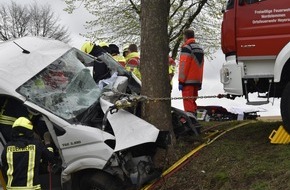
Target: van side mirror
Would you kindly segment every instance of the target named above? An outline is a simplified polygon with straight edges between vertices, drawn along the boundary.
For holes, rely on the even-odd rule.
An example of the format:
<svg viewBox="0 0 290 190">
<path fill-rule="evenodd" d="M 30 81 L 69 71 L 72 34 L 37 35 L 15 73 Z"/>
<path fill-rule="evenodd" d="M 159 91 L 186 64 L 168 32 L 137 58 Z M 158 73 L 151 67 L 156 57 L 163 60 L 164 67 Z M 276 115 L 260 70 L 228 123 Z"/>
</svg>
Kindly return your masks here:
<svg viewBox="0 0 290 190">
<path fill-rule="evenodd" d="M 241 6 L 245 5 L 245 0 L 239 0 L 239 3 L 237 3 Z"/>
</svg>

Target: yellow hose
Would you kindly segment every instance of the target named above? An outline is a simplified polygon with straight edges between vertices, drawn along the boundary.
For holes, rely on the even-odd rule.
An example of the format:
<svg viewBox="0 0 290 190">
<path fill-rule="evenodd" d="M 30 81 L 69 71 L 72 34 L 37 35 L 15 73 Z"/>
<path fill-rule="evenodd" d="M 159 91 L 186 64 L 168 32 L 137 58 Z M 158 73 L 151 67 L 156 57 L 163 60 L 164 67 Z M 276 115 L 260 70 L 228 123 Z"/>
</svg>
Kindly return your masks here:
<svg viewBox="0 0 290 190">
<path fill-rule="evenodd" d="M 226 133 L 237 128 L 244 126 L 250 123 L 253 123 L 253 121 L 249 121 L 249 122 L 242 123 L 232 127 L 226 130 L 225 130 L 218 135 L 214 138 L 209 141 L 204 143 L 200 145 L 184 156 L 179 160 L 173 164 L 173 165 L 163 172 L 160 178 L 154 181 L 150 184 L 147 185 L 140 190 L 149 190 L 161 179 L 170 173 L 175 169 L 180 166 L 180 165 L 191 157 L 197 152 L 206 146 L 212 143 L 220 137 Z M 211 134 L 206 137 L 209 137 L 213 135 L 214 134 Z M 216 131 L 215 134 L 217 133 Z"/>
</svg>

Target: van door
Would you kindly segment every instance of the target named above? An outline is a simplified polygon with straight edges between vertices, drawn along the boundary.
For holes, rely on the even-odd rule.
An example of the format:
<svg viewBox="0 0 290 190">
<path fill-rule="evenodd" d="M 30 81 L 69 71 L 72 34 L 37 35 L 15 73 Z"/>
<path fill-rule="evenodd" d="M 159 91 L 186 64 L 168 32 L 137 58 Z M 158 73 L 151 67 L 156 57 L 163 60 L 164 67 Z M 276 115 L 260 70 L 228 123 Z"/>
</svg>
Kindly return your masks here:
<svg viewBox="0 0 290 190">
<path fill-rule="evenodd" d="M 237 6 L 236 22 L 237 48 L 237 52 L 238 56 L 276 56 L 281 50 L 290 40 L 290 7 L 289 0 L 240 0 Z"/>
</svg>

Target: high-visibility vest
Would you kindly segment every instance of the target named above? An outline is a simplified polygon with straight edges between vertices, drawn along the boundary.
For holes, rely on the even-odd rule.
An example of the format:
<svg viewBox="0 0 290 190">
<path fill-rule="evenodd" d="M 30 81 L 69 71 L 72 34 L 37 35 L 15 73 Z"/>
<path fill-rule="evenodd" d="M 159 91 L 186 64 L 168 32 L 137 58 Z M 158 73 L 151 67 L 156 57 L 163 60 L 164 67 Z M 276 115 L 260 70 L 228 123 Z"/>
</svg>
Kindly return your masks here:
<svg viewBox="0 0 290 190">
<path fill-rule="evenodd" d="M 175 73 L 176 65 L 175 60 L 174 62 L 173 58 L 169 57 L 169 63 L 168 61 L 169 67 L 169 71 L 168 69 L 169 72 L 170 84 L 172 87 L 173 83 L 172 80 Z"/>
<path fill-rule="evenodd" d="M 118 63 L 124 67 L 125 67 L 126 63 L 126 60 L 124 56 L 119 55 L 115 55 L 113 56 L 112 56 Z"/>
<path fill-rule="evenodd" d="M 132 73 L 136 75 L 136 77 L 140 79 L 141 81 L 141 74 L 139 69 L 140 65 L 140 57 L 138 52 L 133 52 L 129 53 L 125 58 L 126 58 L 126 63 L 125 68 L 127 71 L 131 71 Z"/>
<path fill-rule="evenodd" d="M 202 82 L 203 77 L 204 57 L 204 52 L 200 45 L 196 43 L 194 38 L 190 38 L 192 39 L 188 39 L 182 47 L 181 51 L 179 67 L 179 83 L 186 84 L 196 84 L 200 85 Z"/>
</svg>

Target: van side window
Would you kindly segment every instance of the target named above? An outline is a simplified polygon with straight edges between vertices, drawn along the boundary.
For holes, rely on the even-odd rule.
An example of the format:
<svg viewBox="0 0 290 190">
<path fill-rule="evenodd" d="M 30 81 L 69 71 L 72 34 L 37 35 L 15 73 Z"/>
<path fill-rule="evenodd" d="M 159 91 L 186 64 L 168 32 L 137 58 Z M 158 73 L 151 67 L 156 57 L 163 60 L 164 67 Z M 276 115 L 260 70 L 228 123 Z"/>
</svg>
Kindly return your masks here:
<svg viewBox="0 0 290 190">
<path fill-rule="evenodd" d="M 234 2 L 236 1 L 232 0 L 228 0 L 227 2 L 226 9 L 227 10 L 234 8 Z"/>
</svg>

